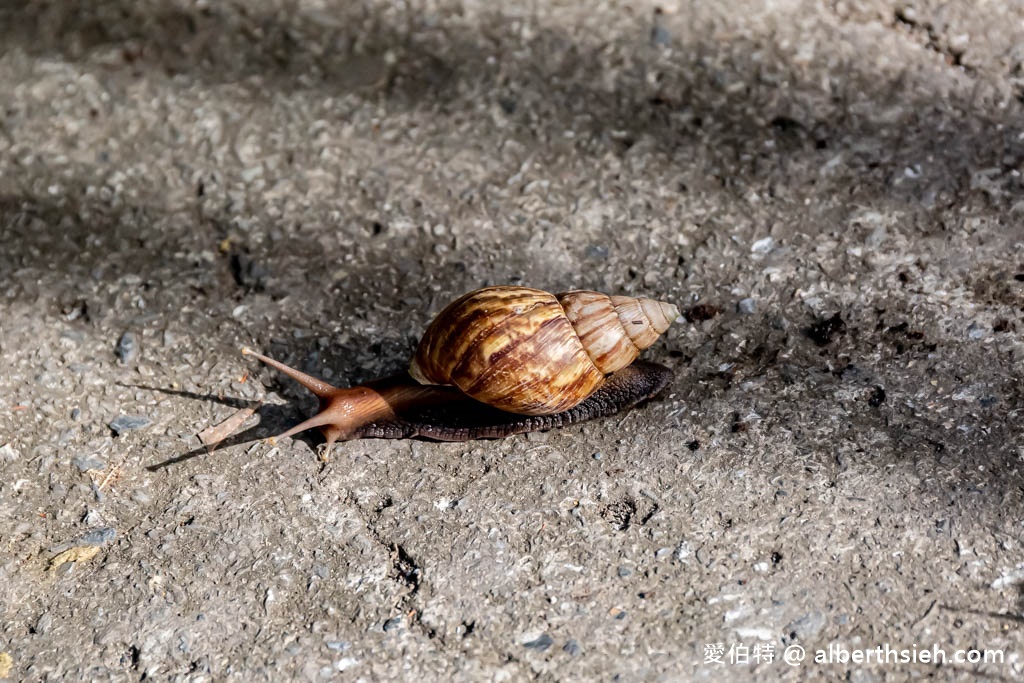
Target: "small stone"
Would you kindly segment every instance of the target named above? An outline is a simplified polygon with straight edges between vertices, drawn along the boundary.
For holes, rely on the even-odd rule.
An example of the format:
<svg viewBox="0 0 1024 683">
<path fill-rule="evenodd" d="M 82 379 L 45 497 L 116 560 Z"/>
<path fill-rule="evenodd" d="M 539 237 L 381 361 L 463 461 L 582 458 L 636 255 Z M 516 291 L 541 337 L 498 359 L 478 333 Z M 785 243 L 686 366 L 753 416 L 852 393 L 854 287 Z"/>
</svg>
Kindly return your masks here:
<svg viewBox="0 0 1024 683">
<path fill-rule="evenodd" d="M 102 523 L 102 518 L 100 514 L 94 509 L 90 509 L 84 516 L 82 522 L 88 526 L 97 526 Z"/>
<path fill-rule="evenodd" d="M 670 32 L 660 25 L 655 25 L 651 31 L 651 43 L 655 46 L 670 46 L 672 42 L 672 38 Z"/>
<path fill-rule="evenodd" d="M 949 51 L 955 56 L 962 56 L 968 49 L 970 42 L 970 35 L 965 33 L 952 36 L 948 40 Z"/>
<path fill-rule="evenodd" d="M 263 175 L 263 167 L 258 165 L 246 168 L 241 171 L 241 177 L 244 183 L 249 184 Z"/>
<path fill-rule="evenodd" d="M 55 478 L 51 477 L 51 480 L 49 484 L 49 492 L 54 498 L 61 499 L 67 494 L 67 489 L 60 481 Z"/>
<path fill-rule="evenodd" d="M 353 657 L 344 657 L 335 662 L 334 668 L 339 672 L 347 670 L 359 664 L 361 661 Z"/>
<path fill-rule="evenodd" d="M 45 612 L 37 620 L 33 628 L 33 629 L 37 635 L 45 635 L 50 629 L 52 627 L 53 619 L 49 612 Z"/>
<path fill-rule="evenodd" d="M 754 242 L 751 246 L 751 253 L 763 255 L 772 251 L 775 246 L 775 239 L 769 236 Z"/>
<path fill-rule="evenodd" d="M 91 531 L 82 536 L 75 544 L 82 546 L 101 546 L 106 544 L 115 539 L 117 534 L 116 529 L 109 527 L 102 527 Z"/>
<path fill-rule="evenodd" d="M 402 617 L 392 617 L 384 622 L 382 626 L 383 631 L 388 632 L 397 630 L 401 627 L 402 623 Z"/>
<path fill-rule="evenodd" d="M 684 540 L 679 543 L 676 549 L 674 557 L 677 561 L 686 562 L 693 553 L 693 549 L 688 541 Z"/>
<path fill-rule="evenodd" d="M 750 298 L 745 298 L 738 302 L 737 309 L 740 314 L 753 314 L 756 310 L 756 303 L 754 299 Z"/>
<path fill-rule="evenodd" d="M 798 639 L 805 641 L 810 641 L 827 625 L 827 621 L 823 613 L 815 611 L 806 614 L 785 626 L 784 633 L 794 633 Z"/>
<path fill-rule="evenodd" d="M 585 249 L 585 256 L 590 259 L 606 259 L 609 254 L 608 248 L 600 245 L 588 245 Z"/>
<path fill-rule="evenodd" d="M 122 365 L 128 364 L 135 360 L 138 354 L 138 343 L 136 335 L 130 331 L 126 331 L 119 339 L 115 348 L 115 353 Z"/>
<path fill-rule="evenodd" d="M 562 648 L 564 652 L 565 652 L 571 656 L 578 656 L 581 652 L 581 647 L 575 639 L 569 639 Z"/>
<path fill-rule="evenodd" d="M 553 639 L 547 634 L 541 634 L 540 636 L 534 639 L 524 642 L 523 645 L 526 648 L 541 651 L 547 650 L 553 643 Z"/>
<path fill-rule="evenodd" d="M 99 552 L 99 548 L 95 546 L 76 546 L 59 553 L 50 560 L 49 569 L 52 571 L 61 570 L 66 571 L 65 565 L 69 563 L 87 562 L 95 557 Z"/>
<path fill-rule="evenodd" d="M 905 7 L 896 10 L 896 15 L 899 20 L 911 25 L 917 24 L 918 20 L 918 16 L 915 9 L 912 7 Z"/>
<path fill-rule="evenodd" d="M 105 469 L 105 463 L 97 458 L 84 456 L 78 456 L 72 459 L 72 464 L 79 469 L 80 472 L 86 472 L 90 470 L 101 470 Z"/>
<path fill-rule="evenodd" d="M 150 424 L 150 419 L 144 416 L 120 415 L 107 425 L 119 436 L 123 433 L 129 431 L 142 428 Z"/>
<path fill-rule="evenodd" d="M 0 446 L 0 462 L 10 463 L 15 461 L 20 457 L 20 453 L 16 451 L 10 443 Z"/>
</svg>

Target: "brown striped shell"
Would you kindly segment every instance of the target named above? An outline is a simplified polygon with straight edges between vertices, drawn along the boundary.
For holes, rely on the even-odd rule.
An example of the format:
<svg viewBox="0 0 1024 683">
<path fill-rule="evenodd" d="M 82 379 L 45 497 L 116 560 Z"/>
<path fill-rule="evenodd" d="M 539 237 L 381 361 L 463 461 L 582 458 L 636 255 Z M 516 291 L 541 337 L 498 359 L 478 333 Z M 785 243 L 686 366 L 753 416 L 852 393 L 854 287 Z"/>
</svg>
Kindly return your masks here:
<svg viewBox="0 0 1024 683">
<path fill-rule="evenodd" d="M 508 412 L 530 415 L 546 415 L 562 412 L 582 402 L 602 385 L 606 375 L 633 363 L 641 350 L 650 346 L 680 314 L 674 305 L 649 299 L 607 295 L 596 292 L 579 290 L 556 295 L 540 290 L 514 286 L 496 286 L 470 292 L 446 307 L 427 328 L 409 368 L 410 375 L 421 384 L 453 385 L 474 399 Z"/>
</svg>

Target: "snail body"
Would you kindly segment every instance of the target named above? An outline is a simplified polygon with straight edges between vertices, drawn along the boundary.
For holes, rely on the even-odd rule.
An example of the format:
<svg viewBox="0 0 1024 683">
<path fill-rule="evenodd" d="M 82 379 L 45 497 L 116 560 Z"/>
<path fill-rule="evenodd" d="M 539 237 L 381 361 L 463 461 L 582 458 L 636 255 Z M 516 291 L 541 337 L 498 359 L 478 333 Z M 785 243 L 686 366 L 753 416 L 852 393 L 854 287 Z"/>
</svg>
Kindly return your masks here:
<svg viewBox="0 0 1024 683">
<path fill-rule="evenodd" d="M 590 291 L 575 291 L 558 294 L 518 286 L 498 286 L 472 291 L 453 302 L 431 322 L 418 345 L 407 374 L 341 390 L 248 349 L 242 350 L 299 381 L 321 399 L 321 412 L 281 435 L 285 437 L 319 425 L 329 445 L 335 441 L 366 436 L 401 438 L 416 436 L 441 440 L 492 438 L 569 424 L 617 412 L 657 393 L 671 380 L 671 370 L 653 363 L 632 363 L 680 314 L 673 304 L 642 298 L 612 296 Z"/>
</svg>

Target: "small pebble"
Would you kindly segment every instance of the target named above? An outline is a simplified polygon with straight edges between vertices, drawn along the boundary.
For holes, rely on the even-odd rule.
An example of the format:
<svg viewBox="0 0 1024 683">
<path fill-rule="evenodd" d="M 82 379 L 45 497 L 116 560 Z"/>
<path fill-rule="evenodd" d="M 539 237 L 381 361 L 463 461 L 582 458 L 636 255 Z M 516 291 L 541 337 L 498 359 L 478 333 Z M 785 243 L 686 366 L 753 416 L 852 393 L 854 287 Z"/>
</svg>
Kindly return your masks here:
<svg viewBox="0 0 1024 683">
<path fill-rule="evenodd" d="M 569 639 L 565 644 L 562 649 L 571 656 L 578 656 L 581 652 L 581 648 L 577 641 L 573 639 Z"/>
<path fill-rule="evenodd" d="M 72 459 L 72 464 L 80 470 L 78 471 L 85 472 L 91 470 L 101 470 L 105 469 L 105 463 L 94 457 L 78 456 Z"/>
<path fill-rule="evenodd" d="M 115 352 L 121 364 L 128 364 L 135 360 L 138 354 L 138 343 L 136 335 L 128 330 L 120 337 L 115 348 Z"/>
<path fill-rule="evenodd" d="M 34 627 L 34 630 L 37 635 L 45 635 L 50 629 L 53 623 L 53 619 L 50 613 L 46 612 L 39 617 Z"/>
<path fill-rule="evenodd" d="M 670 32 L 660 25 L 657 25 L 652 28 L 651 35 L 651 44 L 657 46 L 670 46 L 672 42 L 672 38 Z"/>
<path fill-rule="evenodd" d="M 150 424 L 150 419 L 144 416 L 120 415 L 107 425 L 119 436 L 123 433 L 128 431 L 142 428 Z"/>
<path fill-rule="evenodd" d="M 797 640 L 810 641 L 822 631 L 827 625 L 828 621 L 822 612 L 818 611 L 814 611 L 806 614 L 791 622 L 785 626 L 784 632 L 790 634 L 795 634 Z"/>
<path fill-rule="evenodd" d="M 101 546 L 106 544 L 115 539 L 117 534 L 116 530 L 112 527 L 103 527 L 91 531 L 82 536 L 76 543 L 76 545 L 91 546 Z"/>
<path fill-rule="evenodd" d="M 344 671 L 357 665 L 361 662 L 359 660 L 353 657 L 345 657 L 335 662 L 334 668 L 338 671 Z"/>
<path fill-rule="evenodd" d="M 137 504 L 142 505 L 148 505 L 152 499 L 150 495 L 145 491 L 141 489 L 138 489 L 133 492 L 131 496 L 131 500 Z"/>
<path fill-rule="evenodd" d="M 13 462 L 19 458 L 20 454 L 8 443 L 0 447 L 0 462 L 10 463 Z"/>
<path fill-rule="evenodd" d="M 753 314 L 756 310 L 756 303 L 754 299 L 750 298 L 747 298 L 740 300 L 737 307 L 739 312 L 742 314 Z"/>
<path fill-rule="evenodd" d="M 90 509 L 84 516 L 82 520 L 85 525 L 92 527 L 96 527 L 100 525 L 102 521 L 101 515 L 95 509 Z"/>
<path fill-rule="evenodd" d="M 773 250 L 775 246 L 775 241 L 771 236 L 755 241 L 751 246 L 751 252 L 757 254 L 766 254 Z"/>
<path fill-rule="evenodd" d="M 264 174 L 262 166 L 252 166 L 242 170 L 240 176 L 245 183 L 249 184 Z"/>
<path fill-rule="evenodd" d="M 535 639 L 523 643 L 523 646 L 529 649 L 534 649 L 540 651 L 547 650 L 553 643 L 553 639 L 547 634 L 543 634 Z"/>
</svg>

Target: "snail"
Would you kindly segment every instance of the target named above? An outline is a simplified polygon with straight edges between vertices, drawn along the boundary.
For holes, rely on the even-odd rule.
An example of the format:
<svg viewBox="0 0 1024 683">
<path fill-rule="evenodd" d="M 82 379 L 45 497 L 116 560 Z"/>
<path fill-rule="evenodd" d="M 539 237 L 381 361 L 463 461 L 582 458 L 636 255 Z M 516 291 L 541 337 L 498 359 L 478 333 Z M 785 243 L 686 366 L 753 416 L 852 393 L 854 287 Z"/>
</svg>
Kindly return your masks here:
<svg viewBox="0 0 1024 683">
<path fill-rule="evenodd" d="M 320 399 L 320 412 L 281 434 L 278 439 L 320 426 L 329 449 L 335 441 L 359 438 L 424 438 L 442 441 L 462 441 L 539 431 L 614 414 L 658 393 L 672 380 L 672 370 L 659 364 L 633 361 L 680 315 L 675 305 L 659 301 L 580 290 L 557 294 L 519 286 L 494 286 L 470 292 L 447 306 L 427 327 L 406 373 L 342 390 L 245 347 L 241 350 L 299 382 Z"/>
</svg>

